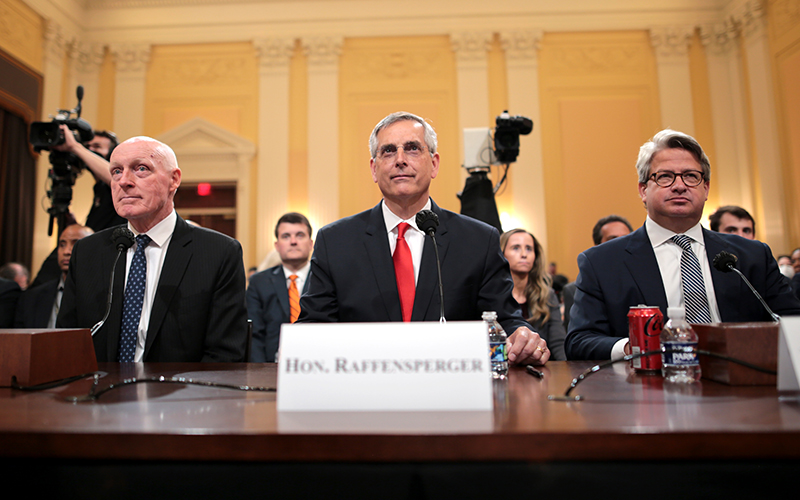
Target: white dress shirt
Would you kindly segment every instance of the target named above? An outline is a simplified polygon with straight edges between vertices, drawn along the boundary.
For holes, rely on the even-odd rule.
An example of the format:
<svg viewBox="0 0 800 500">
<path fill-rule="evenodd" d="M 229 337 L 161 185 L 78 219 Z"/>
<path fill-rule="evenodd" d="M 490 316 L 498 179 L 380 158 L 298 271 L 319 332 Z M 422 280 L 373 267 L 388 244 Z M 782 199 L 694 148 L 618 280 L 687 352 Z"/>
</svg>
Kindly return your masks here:
<svg viewBox="0 0 800 500">
<path fill-rule="evenodd" d="M 302 291 L 310 270 L 310 261 L 307 261 L 305 265 L 297 271 L 295 273 L 286 267 L 287 266 L 281 265 L 285 276 L 287 291 L 291 283 L 290 275 L 298 275 L 295 281 L 299 294 L 302 295 Z"/>
<path fill-rule="evenodd" d="M 393 255 L 396 246 L 398 234 L 398 227 L 400 223 L 405 222 L 411 226 L 406 232 L 404 237 L 409 247 L 412 257 L 415 279 L 415 284 L 418 283 L 418 277 L 422 254 L 424 246 L 425 234 L 416 226 L 416 214 L 409 219 L 404 220 L 389 210 L 384 201 L 381 205 L 385 222 L 391 254 Z M 430 197 L 426 204 L 421 210 L 430 210 L 431 206 Z"/>
<path fill-rule="evenodd" d="M 137 340 L 134 361 L 138 363 L 142 361 L 149 322 L 155 295 L 167 250 L 173 234 L 177 218 L 177 213 L 173 210 L 167 217 L 157 224 L 146 233 L 152 240 L 145 250 L 146 268 L 146 285 L 141 315 L 139 323 Z M 126 277 L 126 287 L 128 274 L 137 244 L 135 243 L 127 252 Z M 140 235 L 128 222 L 128 226 L 135 236 Z"/>
<path fill-rule="evenodd" d="M 670 239 L 678 234 L 659 225 L 648 216 L 645 222 L 646 231 L 654 252 L 658 265 L 667 300 L 668 307 L 676 307 L 685 308 L 680 265 L 683 249 Z M 698 260 L 703 277 L 712 322 L 720 322 L 721 319 L 717 303 L 707 254 L 704 241 L 701 224 L 699 222 L 683 234 L 692 240 L 691 248 Z M 624 346 L 629 342 L 626 337 L 614 344 L 611 355 L 611 359 L 621 359 L 624 355 Z"/>
</svg>

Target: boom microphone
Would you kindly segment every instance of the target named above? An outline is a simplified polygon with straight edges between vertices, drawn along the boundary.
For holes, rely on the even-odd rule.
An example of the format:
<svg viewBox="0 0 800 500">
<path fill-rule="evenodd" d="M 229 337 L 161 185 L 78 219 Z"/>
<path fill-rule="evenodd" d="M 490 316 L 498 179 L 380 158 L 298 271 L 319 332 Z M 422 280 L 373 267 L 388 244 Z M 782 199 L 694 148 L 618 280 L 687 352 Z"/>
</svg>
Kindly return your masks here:
<svg viewBox="0 0 800 500">
<path fill-rule="evenodd" d="M 726 251 L 721 251 L 713 258 L 713 266 L 718 270 L 722 272 L 728 272 L 733 271 L 738 274 L 750 289 L 775 322 L 780 322 L 780 317 L 774 313 L 749 281 L 735 266 L 738 261 L 737 256 Z"/>
<path fill-rule="evenodd" d="M 435 235 L 437 229 L 439 225 L 438 215 L 430 210 L 422 210 L 416 214 L 415 221 L 418 228 L 427 234 L 432 238 L 435 254 L 437 267 L 440 302 L 440 322 L 445 324 L 443 283 L 442 279 L 441 268 L 438 250 L 438 246 L 436 242 Z"/>
<path fill-rule="evenodd" d="M 114 229 L 111 236 L 111 240 L 118 252 L 113 265 L 112 270 L 107 303 L 107 307 L 103 319 L 92 327 L 91 332 L 92 337 L 101 328 L 107 319 L 112 305 L 113 289 L 116 265 L 122 253 L 128 250 L 134 244 L 134 235 L 126 226 L 121 226 Z"/>
</svg>

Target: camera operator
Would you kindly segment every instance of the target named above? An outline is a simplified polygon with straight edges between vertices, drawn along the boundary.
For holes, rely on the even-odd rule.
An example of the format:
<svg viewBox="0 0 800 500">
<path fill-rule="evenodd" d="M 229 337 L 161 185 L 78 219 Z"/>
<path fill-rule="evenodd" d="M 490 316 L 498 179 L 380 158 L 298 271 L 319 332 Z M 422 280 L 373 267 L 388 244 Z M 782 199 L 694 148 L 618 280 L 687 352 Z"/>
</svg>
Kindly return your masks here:
<svg viewBox="0 0 800 500">
<path fill-rule="evenodd" d="M 95 180 L 93 202 L 86 220 L 86 225 L 96 232 L 110 227 L 128 223 L 125 219 L 119 216 L 114 209 L 110 187 L 111 178 L 108 159 L 111 153 L 118 143 L 116 136 L 112 132 L 96 131 L 93 139 L 85 146 L 76 140 L 75 136 L 66 125 L 61 125 L 65 140 L 63 145 L 53 146 L 55 150 L 71 153 L 80 159 L 89 169 Z"/>
</svg>

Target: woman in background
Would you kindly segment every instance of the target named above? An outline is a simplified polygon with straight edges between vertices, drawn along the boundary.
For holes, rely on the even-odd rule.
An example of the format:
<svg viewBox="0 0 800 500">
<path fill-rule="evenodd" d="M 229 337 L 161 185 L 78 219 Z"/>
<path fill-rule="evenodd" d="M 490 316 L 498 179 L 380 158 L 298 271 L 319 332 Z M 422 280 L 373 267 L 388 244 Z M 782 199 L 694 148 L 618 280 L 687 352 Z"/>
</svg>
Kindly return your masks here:
<svg viewBox="0 0 800 500">
<path fill-rule="evenodd" d="M 566 334 L 561 317 L 559 302 L 551 286 L 551 278 L 546 270 L 546 261 L 542 247 L 532 234 L 523 229 L 514 229 L 501 235 L 500 246 L 509 264 L 514 284 L 513 297 L 519 304 L 526 319 L 546 342 L 551 352 L 551 360 L 566 360 L 564 345 Z"/>
</svg>

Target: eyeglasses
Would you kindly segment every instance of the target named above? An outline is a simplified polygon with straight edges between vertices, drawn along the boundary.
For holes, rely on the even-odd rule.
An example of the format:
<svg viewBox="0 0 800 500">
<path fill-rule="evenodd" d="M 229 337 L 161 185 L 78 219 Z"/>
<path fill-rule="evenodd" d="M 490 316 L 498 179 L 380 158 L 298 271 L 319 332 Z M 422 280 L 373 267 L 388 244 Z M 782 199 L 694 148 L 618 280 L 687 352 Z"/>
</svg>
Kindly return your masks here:
<svg viewBox="0 0 800 500">
<path fill-rule="evenodd" d="M 422 155 L 425 150 L 425 145 L 415 141 L 410 141 L 401 146 L 399 146 L 392 144 L 387 144 L 381 147 L 378 152 L 377 157 L 382 160 L 388 160 L 393 159 L 397 156 L 398 149 L 402 149 L 405 155 L 412 158 L 416 158 Z"/>
<path fill-rule="evenodd" d="M 699 185 L 703 182 L 703 173 L 700 171 L 696 171 L 692 170 L 681 173 L 666 171 L 657 172 L 650 175 L 649 179 L 652 179 L 658 186 L 666 188 L 673 185 L 677 177 L 681 177 L 683 183 L 688 187 L 695 187 Z"/>
</svg>

